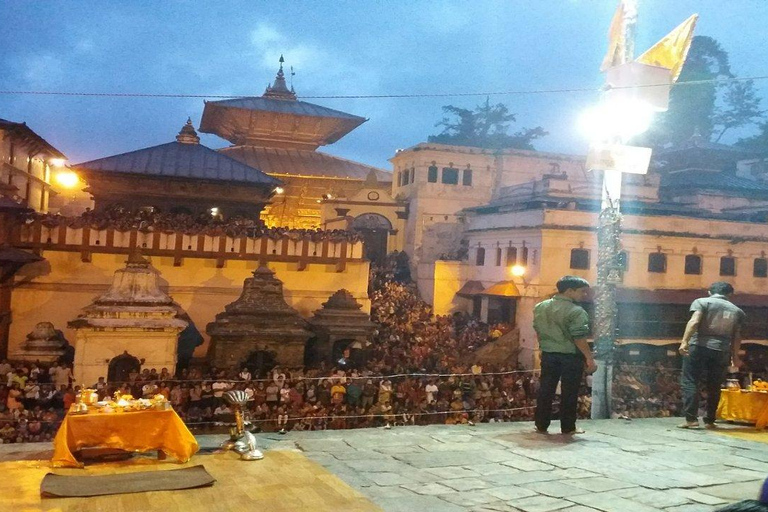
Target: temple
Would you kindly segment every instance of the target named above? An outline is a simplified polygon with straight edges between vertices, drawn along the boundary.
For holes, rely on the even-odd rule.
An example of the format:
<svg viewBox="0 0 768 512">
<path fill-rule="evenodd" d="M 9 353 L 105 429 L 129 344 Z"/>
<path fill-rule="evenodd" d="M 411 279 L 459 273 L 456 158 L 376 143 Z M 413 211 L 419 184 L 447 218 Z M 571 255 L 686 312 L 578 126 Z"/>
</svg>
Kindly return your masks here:
<svg viewBox="0 0 768 512">
<path fill-rule="evenodd" d="M 260 97 L 248 97 L 206 102 L 200 125 L 200 132 L 214 134 L 231 142 L 232 146 L 219 150 L 221 154 L 246 164 L 284 182 L 283 193 L 275 197 L 261 215 L 268 226 L 282 226 L 298 228 L 313 228 L 321 226 L 321 202 L 325 199 L 348 196 L 359 188 L 371 173 L 381 182 L 391 182 L 391 174 L 384 170 L 317 151 L 319 147 L 334 143 L 365 122 L 365 118 L 299 100 L 293 88 L 288 89 L 283 69 L 284 60 L 281 55 L 279 69 L 274 81 Z"/>
</svg>

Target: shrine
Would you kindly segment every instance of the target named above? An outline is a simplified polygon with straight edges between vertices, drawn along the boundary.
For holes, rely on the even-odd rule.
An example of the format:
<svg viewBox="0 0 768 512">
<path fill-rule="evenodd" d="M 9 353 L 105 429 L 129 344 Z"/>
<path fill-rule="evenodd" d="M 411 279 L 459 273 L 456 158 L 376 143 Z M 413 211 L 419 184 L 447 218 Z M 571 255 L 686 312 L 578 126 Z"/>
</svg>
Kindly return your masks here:
<svg viewBox="0 0 768 512">
<path fill-rule="evenodd" d="M 349 349 L 352 361 L 360 362 L 364 357 L 365 350 L 369 343 L 369 339 L 375 328 L 375 324 L 370 321 L 369 315 L 361 311 L 362 305 L 358 303 L 349 291 L 342 289 L 332 295 L 327 302 L 323 303 L 323 307 L 315 312 L 313 318 L 308 321 L 316 335 L 311 348 L 312 354 L 320 361 L 328 362 L 332 364 L 341 358 L 345 350 Z"/>
<path fill-rule="evenodd" d="M 216 319 L 207 325 L 206 332 L 212 337 L 208 355 L 211 364 L 219 368 L 238 368 L 245 365 L 262 374 L 276 364 L 290 366 L 302 366 L 305 345 L 311 334 L 299 312 L 287 304 L 283 294 L 283 284 L 268 267 L 262 266 L 253 271 L 253 276 L 245 280 L 241 296 L 233 302 L 225 306 L 225 311 L 216 315 Z"/>
</svg>

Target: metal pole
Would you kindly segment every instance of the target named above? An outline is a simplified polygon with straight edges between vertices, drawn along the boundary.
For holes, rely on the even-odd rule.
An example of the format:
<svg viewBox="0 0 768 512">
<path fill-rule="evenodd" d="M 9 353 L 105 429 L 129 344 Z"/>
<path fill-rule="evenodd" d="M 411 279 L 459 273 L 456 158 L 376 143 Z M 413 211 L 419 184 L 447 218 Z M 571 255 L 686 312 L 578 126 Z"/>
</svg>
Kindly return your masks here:
<svg viewBox="0 0 768 512">
<path fill-rule="evenodd" d="M 598 220 L 598 252 L 594 326 L 595 354 L 597 369 L 593 377 L 591 417 L 595 419 L 610 418 L 612 410 L 613 355 L 615 350 L 617 319 L 616 284 L 619 280 L 618 257 L 621 249 L 620 240 L 621 217 L 620 210 L 622 175 L 621 171 L 603 171 L 603 178 L 601 198 L 601 209 Z M 637 17 L 637 0 L 624 0 L 624 52 L 623 59 L 624 63 L 633 61 L 635 28 Z M 620 144 L 626 142 L 618 138 L 612 142 Z"/>
</svg>

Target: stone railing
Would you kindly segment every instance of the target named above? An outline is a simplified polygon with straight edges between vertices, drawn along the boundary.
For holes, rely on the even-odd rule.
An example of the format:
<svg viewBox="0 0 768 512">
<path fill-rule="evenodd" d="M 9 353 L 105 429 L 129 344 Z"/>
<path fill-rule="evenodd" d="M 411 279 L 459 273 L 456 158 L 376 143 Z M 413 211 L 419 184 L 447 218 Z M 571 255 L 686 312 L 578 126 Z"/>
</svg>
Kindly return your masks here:
<svg viewBox="0 0 768 512">
<path fill-rule="evenodd" d="M 263 263 L 274 261 L 298 263 L 298 269 L 303 270 L 311 263 L 337 265 L 337 271 L 344 271 L 347 261 L 361 261 L 363 257 L 363 241 L 357 241 L 325 239 L 314 241 L 308 236 L 284 235 L 277 238 L 266 236 L 260 237 L 194 234 L 176 232 L 135 230 L 122 231 L 112 228 L 99 230 L 88 227 L 71 227 L 64 225 L 48 227 L 38 220 L 15 228 L 11 241 L 15 247 L 32 250 L 38 253 L 47 250 L 79 252 L 83 261 L 90 261 L 92 253 L 129 254 L 137 249 L 144 255 L 173 257 L 175 266 L 181 266 L 184 258 L 208 258 L 215 259 L 219 268 L 223 267 L 227 260 L 249 260 Z"/>
</svg>

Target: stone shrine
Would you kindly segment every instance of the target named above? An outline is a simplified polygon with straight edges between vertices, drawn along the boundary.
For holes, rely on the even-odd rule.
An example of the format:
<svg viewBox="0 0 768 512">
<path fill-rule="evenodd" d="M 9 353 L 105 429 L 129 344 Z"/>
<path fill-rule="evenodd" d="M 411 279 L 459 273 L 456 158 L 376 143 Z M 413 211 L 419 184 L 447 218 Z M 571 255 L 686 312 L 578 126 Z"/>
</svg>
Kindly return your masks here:
<svg viewBox="0 0 768 512">
<path fill-rule="evenodd" d="M 53 323 L 49 322 L 38 322 L 32 332 L 26 335 L 26 340 L 22 347 L 26 357 L 32 360 L 50 362 L 55 362 L 61 357 L 65 355 L 68 344 L 62 332 L 54 327 Z"/>
<path fill-rule="evenodd" d="M 295 309 L 288 305 L 283 296 L 283 283 L 275 277 L 275 273 L 264 265 L 254 271 L 253 276 L 245 280 L 241 296 L 235 301 L 225 306 L 225 311 L 216 315 L 215 321 L 208 324 L 205 331 L 212 337 L 208 354 L 211 364 L 218 368 L 238 368 L 245 364 L 260 373 L 269 369 L 275 364 L 293 367 L 303 365 L 305 344 L 312 334 L 306 327 L 306 322 Z"/>
<path fill-rule="evenodd" d="M 353 361 L 358 362 L 368 344 L 368 340 L 375 328 L 375 324 L 370 321 L 370 316 L 361 310 L 362 305 L 356 301 L 350 292 L 344 289 L 340 289 L 330 297 L 328 301 L 323 303 L 323 307 L 315 312 L 313 317 L 309 322 L 316 336 L 312 346 L 313 355 L 320 361 L 324 361 L 333 364 L 341 358 L 345 349 L 349 348 Z"/>
<path fill-rule="evenodd" d="M 115 271 L 112 284 L 108 291 L 82 310 L 82 314 L 68 323 L 69 327 L 76 330 L 74 373 L 76 381 L 81 385 L 90 386 L 101 377 L 107 377 L 109 381 L 123 381 L 132 370 L 139 370 L 142 365 L 159 371 L 164 367 L 173 373 L 177 360 L 177 346 L 179 334 L 189 323 L 179 317 L 184 314 L 175 302 L 159 288 L 158 278 L 160 274 L 139 254 L 135 252 L 129 256 L 125 268 Z"/>
</svg>

